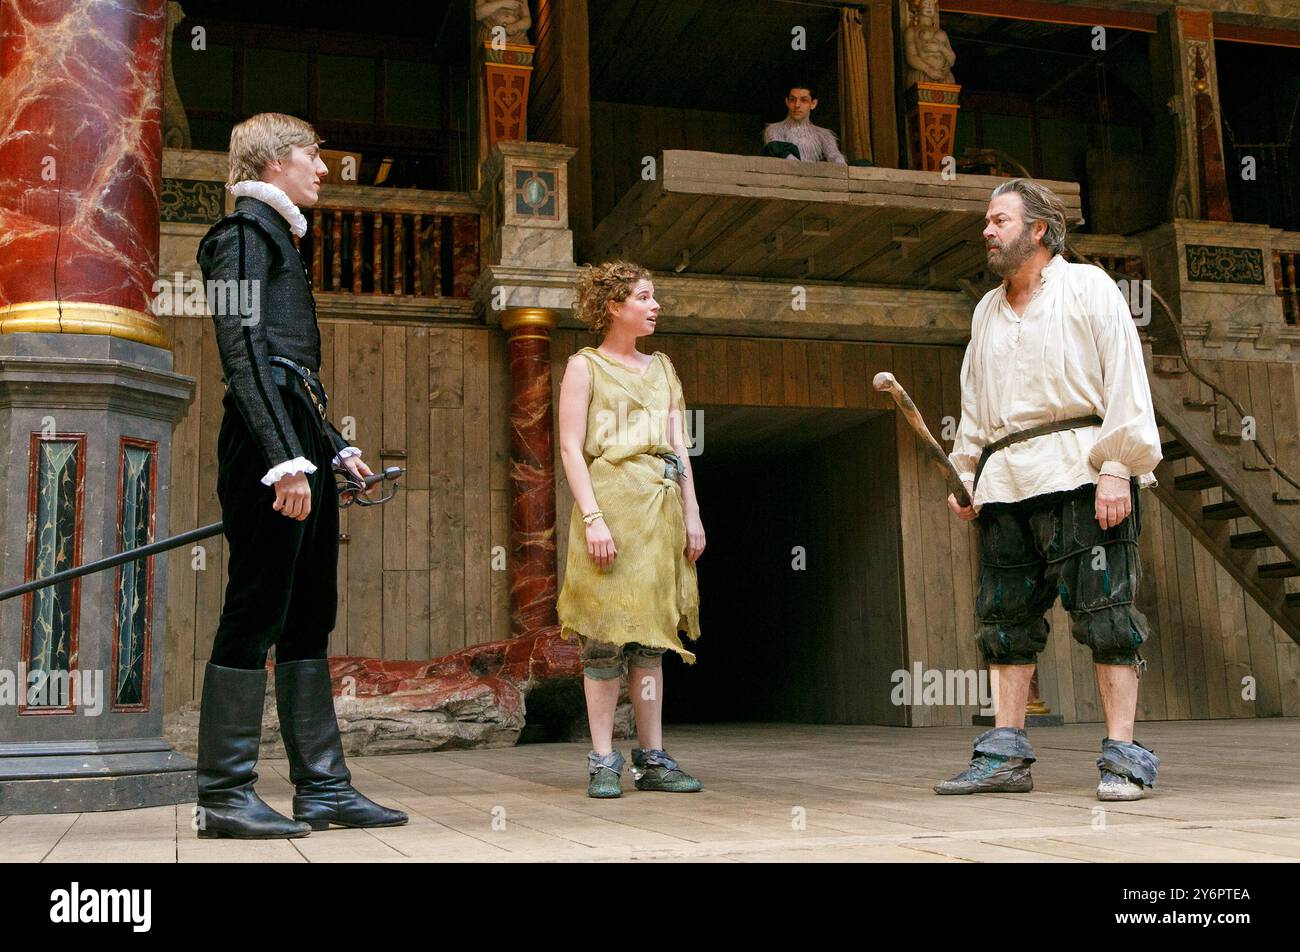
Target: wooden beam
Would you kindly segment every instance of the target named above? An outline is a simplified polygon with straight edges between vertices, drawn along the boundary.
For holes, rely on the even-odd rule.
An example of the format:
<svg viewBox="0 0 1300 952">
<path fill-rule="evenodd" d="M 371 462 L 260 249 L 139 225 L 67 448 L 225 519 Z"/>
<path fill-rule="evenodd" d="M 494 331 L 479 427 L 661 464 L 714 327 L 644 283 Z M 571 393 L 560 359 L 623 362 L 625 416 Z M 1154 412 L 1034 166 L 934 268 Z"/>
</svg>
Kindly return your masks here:
<svg viewBox="0 0 1300 952">
<path fill-rule="evenodd" d="M 1215 39 L 1219 40 L 1296 48 L 1300 48 L 1300 31 L 1261 27 L 1225 22 L 1215 19 L 1213 29 Z"/>
<path fill-rule="evenodd" d="M 1029 0 L 939 0 L 938 6 L 940 11 L 1040 22 L 1082 26 L 1100 26 L 1152 33 L 1156 32 L 1156 15 L 1093 7 L 1073 6 Z"/>
<path fill-rule="evenodd" d="M 584 246 L 592 230 L 592 167 L 588 0 L 537 0 L 537 30 L 539 38 L 534 64 L 535 74 L 541 78 L 534 90 L 534 102 L 545 107 L 549 119 L 542 128 L 534 128 L 530 134 L 537 139 L 571 146 L 577 150 L 568 167 L 568 198 L 570 227 L 577 247 Z"/>
<path fill-rule="evenodd" d="M 899 168 L 899 146 L 895 88 L 896 81 L 894 55 L 894 6 L 890 0 L 875 0 L 865 12 L 872 147 L 874 164 L 879 167 Z"/>
</svg>

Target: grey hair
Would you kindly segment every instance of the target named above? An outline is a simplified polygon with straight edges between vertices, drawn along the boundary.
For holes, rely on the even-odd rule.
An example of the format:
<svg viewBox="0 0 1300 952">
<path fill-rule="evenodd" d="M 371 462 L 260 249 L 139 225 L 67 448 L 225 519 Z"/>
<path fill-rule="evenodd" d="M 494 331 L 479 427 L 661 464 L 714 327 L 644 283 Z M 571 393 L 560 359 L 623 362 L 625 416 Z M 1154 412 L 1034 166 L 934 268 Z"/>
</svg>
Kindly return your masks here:
<svg viewBox="0 0 1300 952">
<path fill-rule="evenodd" d="M 991 197 L 1013 193 L 1020 195 L 1024 209 L 1024 221 L 1028 226 L 1037 221 L 1045 222 L 1047 228 L 1040 242 L 1055 254 L 1062 254 L 1065 250 L 1067 223 L 1065 207 L 1059 197 L 1046 187 L 1026 178 L 1013 178 L 994 189 Z"/>
</svg>

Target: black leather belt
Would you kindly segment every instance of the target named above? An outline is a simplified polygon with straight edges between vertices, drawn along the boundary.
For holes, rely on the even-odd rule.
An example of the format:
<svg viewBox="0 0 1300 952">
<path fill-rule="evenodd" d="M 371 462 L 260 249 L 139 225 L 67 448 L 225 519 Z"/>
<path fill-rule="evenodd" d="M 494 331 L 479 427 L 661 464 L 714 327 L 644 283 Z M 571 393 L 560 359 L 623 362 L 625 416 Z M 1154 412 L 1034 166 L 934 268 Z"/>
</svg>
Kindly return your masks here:
<svg viewBox="0 0 1300 952">
<path fill-rule="evenodd" d="M 988 459 L 995 453 L 1011 445 L 1049 433 L 1088 426 L 1098 426 L 1103 424 L 1102 418 L 1094 414 L 1053 422 L 1032 427 L 1005 436 L 984 448 L 977 464 L 971 491 L 972 500 L 982 471 Z"/>
<path fill-rule="evenodd" d="M 271 363 L 271 375 L 277 386 L 290 387 L 290 373 L 300 381 L 323 422 L 327 420 L 327 396 L 317 373 L 290 359 L 276 355 L 272 355 L 268 358 Z"/>
</svg>

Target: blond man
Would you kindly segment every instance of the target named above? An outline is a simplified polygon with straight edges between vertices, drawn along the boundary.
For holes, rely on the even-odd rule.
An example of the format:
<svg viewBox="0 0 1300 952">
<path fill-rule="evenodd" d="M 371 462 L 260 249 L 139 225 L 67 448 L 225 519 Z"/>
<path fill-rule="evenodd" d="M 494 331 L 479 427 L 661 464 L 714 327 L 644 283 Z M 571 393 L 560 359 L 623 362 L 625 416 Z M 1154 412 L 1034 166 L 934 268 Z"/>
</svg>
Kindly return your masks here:
<svg viewBox="0 0 1300 952">
<path fill-rule="evenodd" d="M 229 555 L 229 580 L 203 687 L 198 754 L 198 832 L 200 837 L 275 838 L 300 836 L 335 825 L 350 827 L 394 826 L 407 822 L 406 814 L 377 805 L 352 788 L 336 722 L 326 650 L 335 621 L 339 506 L 332 468 L 339 465 L 359 479 L 372 472 L 327 418 L 327 397 L 320 381 L 320 340 L 310 282 L 292 238 L 306 233 L 301 207 L 315 205 L 326 168 L 319 155 L 320 140 L 309 124 L 290 116 L 264 112 L 232 129 L 227 187 L 236 197 L 234 212 L 215 224 L 199 244 L 197 259 L 205 278 L 226 387 L 223 418 L 217 438 L 217 485 Z M 277 709 L 295 791 L 292 821 L 273 810 L 254 791 L 267 674 L 266 659 L 274 648 Z"/>
</svg>

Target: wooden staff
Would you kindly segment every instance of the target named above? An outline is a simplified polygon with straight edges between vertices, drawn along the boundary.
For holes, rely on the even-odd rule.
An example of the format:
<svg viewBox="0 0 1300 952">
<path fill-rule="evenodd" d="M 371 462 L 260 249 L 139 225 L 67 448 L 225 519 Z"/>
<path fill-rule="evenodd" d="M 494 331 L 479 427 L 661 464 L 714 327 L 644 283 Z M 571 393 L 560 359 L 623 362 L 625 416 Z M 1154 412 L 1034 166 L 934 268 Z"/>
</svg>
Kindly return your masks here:
<svg viewBox="0 0 1300 952">
<path fill-rule="evenodd" d="M 947 455 L 933 437 L 911 398 L 890 372 L 880 372 L 873 378 L 873 386 L 878 391 L 889 392 L 922 445 L 931 461 L 943 471 L 950 490 L 962 507 L 971 506 L 971 499 L 962 481 Z"/>
</svg>

